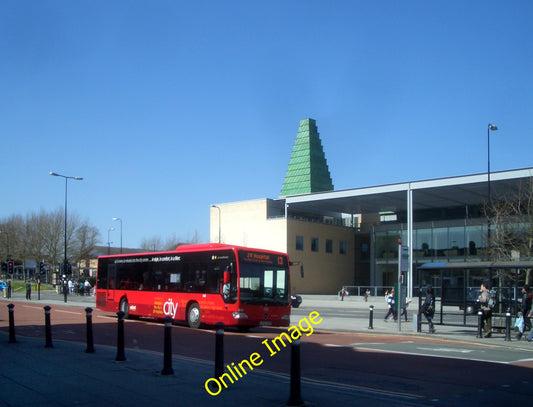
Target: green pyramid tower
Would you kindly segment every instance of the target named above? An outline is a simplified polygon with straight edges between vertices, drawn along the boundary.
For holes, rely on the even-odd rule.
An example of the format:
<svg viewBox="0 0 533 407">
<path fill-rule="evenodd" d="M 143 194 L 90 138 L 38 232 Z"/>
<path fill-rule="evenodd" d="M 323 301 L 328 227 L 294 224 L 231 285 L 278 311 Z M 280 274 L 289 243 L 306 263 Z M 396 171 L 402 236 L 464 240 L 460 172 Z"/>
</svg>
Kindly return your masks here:
<svg viewBox="0 0 533 407">
<path fill-rule="evenodd" d="M 307 118 L 300 121 L 297 137 L 294 144 L 289 164 L 280 196 L 285 196 L 327 191 L 332 191 L 334 188 L 321 142 L 315 120 Z"/>
</svg>

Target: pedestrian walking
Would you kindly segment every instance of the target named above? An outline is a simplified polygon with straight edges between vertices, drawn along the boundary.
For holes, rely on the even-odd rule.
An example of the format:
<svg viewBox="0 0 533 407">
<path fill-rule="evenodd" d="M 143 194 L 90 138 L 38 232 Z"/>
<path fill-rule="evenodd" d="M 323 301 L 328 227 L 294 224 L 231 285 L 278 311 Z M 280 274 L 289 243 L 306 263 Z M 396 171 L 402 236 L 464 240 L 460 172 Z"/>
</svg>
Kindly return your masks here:
<svg viewBox="0 0 533 407">
<path fill-rule="evenodd" d="M 527 330 L 531 330 L 532 326 L 530 317 L 529 317 L 532 306 L 532 295 L 529 291 L 531 286 L 525 284 L 522 289 L 522 297 L 521 308 L 523 320 L 523 330 L 518 333 L 516 337 L 517 340 L 520 340 L 523 334 Z"/>
<path fill-rule="evenodd" d="M 25 287 L 26 285 L 26 300 L 31 300 L 31 283 L 29 279 L 27 279 L 26 282 Z"/>
<path fill-rule="evenodd" d="M 432 287 L 428 287 L 426 290 L 426 295 L 425 300 L 421 308 L 423 314 L 428 322 L 429 328 L 429 333 L 433 334 L 437 331 L 434 329 L 434 325 L 432 321 L 434 316 L 435 310 L 435 300 L 434 293 Z"/>
<path fill-rule="evenodd" d="M 86 296 L 90 296 L 90 294 L 92 287 L 89 281 L 87 280 L 85 280 L 83 287 L 83 292 L 84 292 Z"/>
<path fill-rule="evenodd" d="M 490 293 L 488 288 L 489 284 L 487 283 L 481 283 L 481 294 L 478 298 L 481 308 L 482 314 L 482 327 L 485 333 L 484 338 L 491 338 L 492 320 L 492 313 Z"/>
<path fill-rule="evenodd" d="M 400 320 L 403 315 L 405 318 L 405 322 L 408 322 L 407 309 L 407 308 L 412 300 L 413 299 L 407 298 L 406 297 L 404 306 L 402 307 L 402 311 L 400 315 Z"/>
<path fill-rule="evenodd" d="M 387 322 L 390 315 L 391 316 L 392 314 L 392 318 L 396 321 L 397 317 L 395 304 L 395 300 L 394 298 L 395 292 L 394 287 L 389 294 L 388 290 L 386 293 L 386 302 L 388 307 L 388 311 L 384 318 L 384 321 Z"/>
</svg>

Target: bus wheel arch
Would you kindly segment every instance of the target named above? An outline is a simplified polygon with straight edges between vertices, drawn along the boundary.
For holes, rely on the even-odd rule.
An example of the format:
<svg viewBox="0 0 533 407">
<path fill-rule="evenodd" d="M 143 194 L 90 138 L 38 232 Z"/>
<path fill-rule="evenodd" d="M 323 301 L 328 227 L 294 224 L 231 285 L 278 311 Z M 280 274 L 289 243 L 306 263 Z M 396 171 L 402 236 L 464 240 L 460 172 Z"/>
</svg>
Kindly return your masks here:
<svg viewBox="0 0 533 407">
<path fill-rule="evenodd" d="M 127 297 L 123 296 L 125 297 L 122 297 L 119 303 L 119 311 L 125 312 L 124 313 L 124 318 L 127 319 L 130 317 L 129 312 L 129 303 L 127 299 Z"/>
<path fill-rule="evenodd" d="M 200 307 L 198 303 L 193 301 L 189 304 L 188 304 L 187 308 L 186 319 L 189 326 L 190 327 L 196 329 L 200 327 L 201 323 L 201 312 Z"/>
</svg>

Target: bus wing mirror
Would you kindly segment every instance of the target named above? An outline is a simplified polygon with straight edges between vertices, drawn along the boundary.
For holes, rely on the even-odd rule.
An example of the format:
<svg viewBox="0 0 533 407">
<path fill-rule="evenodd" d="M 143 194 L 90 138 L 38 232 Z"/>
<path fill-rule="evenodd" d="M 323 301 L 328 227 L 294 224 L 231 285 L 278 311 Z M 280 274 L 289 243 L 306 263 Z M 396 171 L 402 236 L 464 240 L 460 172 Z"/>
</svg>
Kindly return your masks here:
<svg viewBox="0 0 533 407">
<path fill-rule="evenodd" d="M 229 284 L 230 282 L 230 272 L 228 271 L 224 271 L 223 278 L 223 283 L 225 284 Z"/>
</svg>

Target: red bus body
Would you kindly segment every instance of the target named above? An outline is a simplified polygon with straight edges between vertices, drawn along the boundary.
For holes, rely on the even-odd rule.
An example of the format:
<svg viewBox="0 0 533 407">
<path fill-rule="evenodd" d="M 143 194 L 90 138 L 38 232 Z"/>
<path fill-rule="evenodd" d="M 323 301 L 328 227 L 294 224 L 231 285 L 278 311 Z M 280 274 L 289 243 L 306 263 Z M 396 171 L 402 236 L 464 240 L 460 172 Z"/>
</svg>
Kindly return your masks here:
<svg viewBox="0 0 533 407">
<path fill-rule="evenodd" d="M 284 253 L 220 244 L 181 245 L 174 251 L 98 257 L 96 297 L 96 306 L 104 311 L 115 312 L 122 310 L 128 316 L 159 318 L 171 317 L 174 321 L 183 321 L 195 328 L 201 324 L 212 325 L 221 322 L 228 326 L 246 327 L 263 326 L 290 326 L 290 288 L 288 255 Z"/>
</svg>

